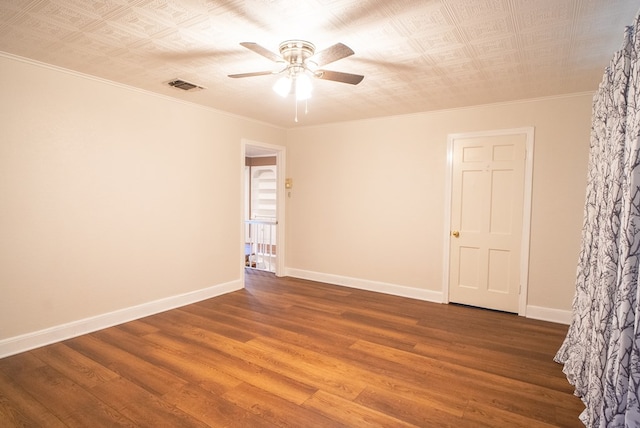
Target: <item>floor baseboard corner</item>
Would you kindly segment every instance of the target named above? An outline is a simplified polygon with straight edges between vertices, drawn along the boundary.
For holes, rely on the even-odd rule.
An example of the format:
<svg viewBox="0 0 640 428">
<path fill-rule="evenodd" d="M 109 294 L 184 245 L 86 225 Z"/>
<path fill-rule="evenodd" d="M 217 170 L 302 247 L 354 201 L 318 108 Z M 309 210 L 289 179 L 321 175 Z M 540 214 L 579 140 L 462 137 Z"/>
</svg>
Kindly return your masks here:
<svg viewBox="0 0 640 428">
<path fill-rule="evenodd" d="M 232 292 L 243 288 L 243 281 L 239 279 L 198 290 L 145 303 L 131 307 L 124 308 L 107 313 L 63 324 L 5 339 L 0 340 L 0 358 L 6 357 L 96 331 L 190 304 Z"/>
</svg>

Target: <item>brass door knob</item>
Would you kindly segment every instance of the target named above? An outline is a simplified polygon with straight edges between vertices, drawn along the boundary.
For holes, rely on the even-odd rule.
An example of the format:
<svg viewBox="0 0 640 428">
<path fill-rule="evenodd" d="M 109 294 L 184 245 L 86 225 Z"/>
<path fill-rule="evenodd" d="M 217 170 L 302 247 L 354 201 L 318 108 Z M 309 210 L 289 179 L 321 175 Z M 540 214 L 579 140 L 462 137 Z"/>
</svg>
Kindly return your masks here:
<svg viewBox="0 0 640 428">
<path fill-rule="evenodd" d="M 458 238 L 460 234 L 459 231 L 455 230 L 451 232 L 451 235 L 454 237 Z"/>
</svg>

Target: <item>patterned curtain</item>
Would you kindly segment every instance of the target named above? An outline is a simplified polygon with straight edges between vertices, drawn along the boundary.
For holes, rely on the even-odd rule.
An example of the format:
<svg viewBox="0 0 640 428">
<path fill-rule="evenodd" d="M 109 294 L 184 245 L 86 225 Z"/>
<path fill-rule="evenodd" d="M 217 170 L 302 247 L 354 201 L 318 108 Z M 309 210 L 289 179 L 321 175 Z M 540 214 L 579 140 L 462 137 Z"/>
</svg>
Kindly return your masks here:
<svg viewBox="0 0 640 428">
<path fill-rule="evenodd" d="M 640 38 L 638 31 L 640 18 L 638 14 L 633 26 L 626 29 L 622 49 L 615 54 L 594 97 L 587 189 L 581 249 L 578 267 L 572 319 L 567 336 L 555 358 L 557 362 L 564 364 L 563 371 L 586 407 L 579 419 L 588 427 L 640 427 L 640 412 L 639 397 L 640 379 L 638 270 L 640 265 L 640 108 L 640 82 L 638 54 L 640 50 Z"/>
</svg>

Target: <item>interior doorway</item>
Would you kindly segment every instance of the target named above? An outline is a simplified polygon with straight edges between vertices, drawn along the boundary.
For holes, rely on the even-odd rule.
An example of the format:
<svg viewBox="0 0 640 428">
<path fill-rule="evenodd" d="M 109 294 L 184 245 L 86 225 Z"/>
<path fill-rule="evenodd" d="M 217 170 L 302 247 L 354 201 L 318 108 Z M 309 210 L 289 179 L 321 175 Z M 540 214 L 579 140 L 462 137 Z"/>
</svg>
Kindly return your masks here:
<svg viewBox="0 0 640 428">
<path fill-rule="evenodd" d="M 242 145 L 242 187 L 243 191 L 242 204 L 242 271 L 246 268 L 262 270 L 272 272 L 279 276 L 283 276 L 284 269 L 285 239 L 284 181 L 285 173 L 285 147 L 243 140 Z"/>
</svg>

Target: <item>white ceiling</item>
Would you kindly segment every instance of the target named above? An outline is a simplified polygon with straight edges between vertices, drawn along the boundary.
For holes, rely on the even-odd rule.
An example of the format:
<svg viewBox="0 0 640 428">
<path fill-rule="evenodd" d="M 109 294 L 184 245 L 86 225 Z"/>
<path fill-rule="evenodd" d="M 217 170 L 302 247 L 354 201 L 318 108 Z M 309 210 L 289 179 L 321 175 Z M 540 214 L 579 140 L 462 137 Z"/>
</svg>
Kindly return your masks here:
<svg viewBox="0 0 640 428">
<path fill-rule="evenodd" d="M 639 0 L 229 0 L 0 0 L 0 51 L 13 54 L 285 127 L 292 127 L 435 110 L 595 90 L 614 51 L 620 47 L 625 26 L 631 24 L 640 6 Z M 271 75 L 239 79 L 227 78 L 229 74 L 271 69 L 271 62 L 238 44 L 244 41 L 256 42 L 277 53 L 279 42 L 294 38 L 314 42 L 318 51 L 340 42 L 354 49 L 355 55 L 327 65 L 326 69 L 366 75 L 358 86 L 314 79 L 314 93 L 305 116 L 303 103 L 299 107 L 299 123 L 294 122 L 295 101 L 278 97 L 270 88 L 278 77 Z M 206 90 L 186 93 L 165 84 L 176 77 L 204 86 Z"/>
</svg>

